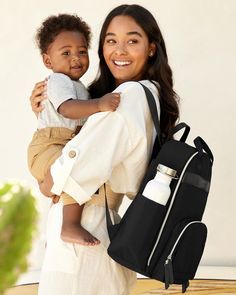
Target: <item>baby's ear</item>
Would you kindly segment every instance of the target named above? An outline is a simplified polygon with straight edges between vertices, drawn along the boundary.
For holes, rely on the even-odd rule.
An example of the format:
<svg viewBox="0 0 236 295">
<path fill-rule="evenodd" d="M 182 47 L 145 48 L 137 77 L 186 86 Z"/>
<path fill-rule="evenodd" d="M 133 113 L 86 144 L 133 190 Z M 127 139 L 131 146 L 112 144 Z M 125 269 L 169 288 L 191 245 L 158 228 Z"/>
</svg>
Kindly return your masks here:
<svg viewBox="0 0 236 295">
<path fill-rule="evenodd" d="M 44 64 L 48 69 L 52 69 L 52 67 L 51 60 L 49 55 L 45 53 L 44 52 L 42 56 Z"/>
</svg>

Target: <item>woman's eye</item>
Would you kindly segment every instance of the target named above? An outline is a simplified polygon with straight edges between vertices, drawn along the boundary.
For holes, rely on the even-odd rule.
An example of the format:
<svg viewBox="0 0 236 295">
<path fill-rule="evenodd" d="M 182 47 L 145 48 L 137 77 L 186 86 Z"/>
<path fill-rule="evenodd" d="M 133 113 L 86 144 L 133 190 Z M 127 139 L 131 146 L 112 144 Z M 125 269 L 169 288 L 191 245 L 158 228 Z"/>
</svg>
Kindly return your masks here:
<svg viewBox="0 0 236 295">
<path fill-rule="evenodd" d="M 68 55 L 70 54 L 69 51 L 65 51 L 67 52 L 63 52 L 62 54 L 67 56 Z"/>
<path fill-rule="evenodd" d="M 106 43 L 111 44 L 115 44 L 116 43 L 114 39 L 108 39 L 107 38 Z"/>
<path fill-rule="evenodd" d="M 130 44 L 134 44 L 138 43 L 138 40 L 136 39 L 132 39 L 127 42 Z"/>
</svg>

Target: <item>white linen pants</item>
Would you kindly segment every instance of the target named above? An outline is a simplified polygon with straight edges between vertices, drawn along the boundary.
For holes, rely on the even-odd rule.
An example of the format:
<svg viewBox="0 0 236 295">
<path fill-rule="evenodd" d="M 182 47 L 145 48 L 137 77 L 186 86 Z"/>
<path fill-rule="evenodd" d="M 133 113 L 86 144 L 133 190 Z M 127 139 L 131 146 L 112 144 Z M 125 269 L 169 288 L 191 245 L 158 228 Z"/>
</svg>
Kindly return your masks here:
<svg viewBox="0 0 236 295">
<path fill-rule="evenodd" d="M 38 295 L 128 295 L 136 282 L 136 274 L 112 260 L 107 253 L 107 247 L 109 244 L 109 239 L 107 234 L 105 214 L 105 208 L 100 206 L 90 205 L 85 205 L 83 211 L 82 219 L 81 223 L 86 229 L 102 242 L 96 246 L 84 246 L 77 244 L 63 242 L 60 237 L 62 218 L 62 210 L 63 204 L 60 202 L 52 206 L 49 212 L 47 227 L 47 246 L 40 281 Z M 110 211 L 115 221 L 119 221 L 119 217 L 116 211 Z"/>
</svg>

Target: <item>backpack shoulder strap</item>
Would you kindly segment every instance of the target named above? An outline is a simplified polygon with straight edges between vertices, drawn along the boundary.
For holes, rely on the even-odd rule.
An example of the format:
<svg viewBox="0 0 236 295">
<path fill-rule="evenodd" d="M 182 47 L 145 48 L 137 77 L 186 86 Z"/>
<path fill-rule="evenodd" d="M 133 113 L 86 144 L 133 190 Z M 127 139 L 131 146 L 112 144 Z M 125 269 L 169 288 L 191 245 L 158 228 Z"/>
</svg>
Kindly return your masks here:
<svg viewBox="0 0 236 295">
<path fill-rule="evenodd" d="M 150 89 L 141 83 L 139 81 L 139 83 L 143 88 L 145 92 L 147 99 L 148 103 L 152 118 L 157 134 L 160 139 L 161 133 L 160 126 L 159 124 L 158 113 L 156 104 L 155 99 Z"/>
<path fill-rule="evenodd" d="M 141 83 L 139 81 L 139 83 L 143 88 L 145 92 L 150 111 L 155 128 L 157 134 L 156 137 L 153 147 L 153 149 L 151 159 L 153 159 L 156 155 L 159 150 L 160 150 L 161 146 L 161 131 L 158 117 L 158 113 L 155 99 L 152 93 L 149 88 L 145 86 Z"/>
</svg>

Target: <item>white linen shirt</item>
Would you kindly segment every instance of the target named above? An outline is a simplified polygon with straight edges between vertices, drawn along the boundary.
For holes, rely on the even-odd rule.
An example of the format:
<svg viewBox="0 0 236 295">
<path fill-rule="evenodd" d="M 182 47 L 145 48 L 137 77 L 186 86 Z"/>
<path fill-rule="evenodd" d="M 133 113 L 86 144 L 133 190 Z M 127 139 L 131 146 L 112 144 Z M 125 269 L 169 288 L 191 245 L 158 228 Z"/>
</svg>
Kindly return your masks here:
<svg viewBox="0 0 236 295">
<path fill-rule="evenodd" d="M 102 184 L 109 182 L 112 190 L 115 192 L 127 194 L 132 198 L 137 192 L 149 160 L 152 149 L 155 133 L 154 127 L 144 90 L 138 82 L 129 81 L 122 84 L 113 91 L 121 93 L 121 99 L 120 104 L 115 112 L 101 112 L 90 116 L 78 135 L 68 142 L 64 148 L 62 154 L 51 167 L 51 173 L 53 178 L 54 184 L 52 188 L 53 193 L 60 195 L 63 191 L 70 195 L 80 204 L 86 203 Z M 158 114 L 160 114 L 160 110 L 157 87 L 151 82 L 144 79 L 141 83 L 148 87 L 154 95 L 157 104 Z"/>
</svg>

